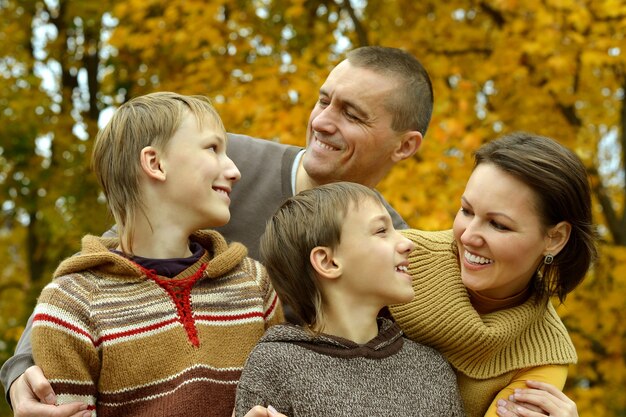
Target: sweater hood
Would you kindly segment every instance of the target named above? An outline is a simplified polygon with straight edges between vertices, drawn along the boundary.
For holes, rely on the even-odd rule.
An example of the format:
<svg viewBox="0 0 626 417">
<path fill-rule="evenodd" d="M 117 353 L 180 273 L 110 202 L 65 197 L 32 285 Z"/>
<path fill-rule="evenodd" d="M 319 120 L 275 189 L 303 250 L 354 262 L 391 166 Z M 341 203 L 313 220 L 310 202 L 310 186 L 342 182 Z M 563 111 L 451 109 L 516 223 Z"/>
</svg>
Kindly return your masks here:
<svg viewBox="0 0 626 417">
<path fill-rule="evenodd" d="M 65 275 L 92 270 L 109 275 L 122 276 L 126 279 L 143 279 L 146 275 L 144 269 L 134 262 L 110 250 L 119 247 L 119 238 L 108 238 L 86 235 L 81 242 L 81 252 L 61 262 L 54 274 L 54 278 Z M 227 244 L 223 237 L 216 231 L 199 231 L 190 236 L 190 240 L 197 242 L 205 248 L 207 252 L 205 256 L 209 261 L 205 273 L 206 277 L 217 277 L 234 268 L 243 260 L 247 253 L 246 248 L 239 243 Z"/>
<path fill-rule="evenodd" d="M 402 331 L 395 322 L 379 316 L 378 323 L 379 332 L 377 336 L 365 344 L 359 344 L 347 339 L 323 333 L 319 334 L 311 333 L 300 326 L 289 324 L 284 324 L 270 327 L 258 344 L 277 343 L 289 343 L 326 355 L 335 357 L 350 358 L 362 357 L 367 358 L 382 358 L 390 356 L 396 353 L 402 348 L 404 340 Z"/>
</svg>

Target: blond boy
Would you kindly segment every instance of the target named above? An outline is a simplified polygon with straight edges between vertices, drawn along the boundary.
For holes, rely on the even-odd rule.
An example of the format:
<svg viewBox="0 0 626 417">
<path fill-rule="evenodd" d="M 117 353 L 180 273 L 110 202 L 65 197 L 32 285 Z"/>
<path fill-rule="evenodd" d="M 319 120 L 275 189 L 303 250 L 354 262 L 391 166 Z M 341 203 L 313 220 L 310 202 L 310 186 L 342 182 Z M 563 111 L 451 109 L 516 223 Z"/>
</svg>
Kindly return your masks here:
<svg viewBox="0 0 626 417">
<path fill-rule="evenodd" d="M 55 273 L 55 279 L 42 292 L 35 311 L 32 339 L 35 361 L 51 381 L 59 402 L 84 401 L 92 412 L 101 416 L 230 416 L 233 408 L 235 388 L 245 359 L 255 343 L 270 325 L 282 320 L 282 310 L 262 266 L 246 256 L 246 248 L 236 243 L 230 245 L 216 232 L 198 230 L 222 225 L 229 221 L 230 190 L 240 176 L 238 169 L 226 155 L 227 138 L 221 120 L 206 98 L 165 92 L 151 94 L 133 99 L 121 106 L 104 129 L 97 136 L 93 154 L 93 166 L 119 230 L 119 240 L 87 236 L 83 239 L 81 253 L 62 262 Z"/>
</svg>

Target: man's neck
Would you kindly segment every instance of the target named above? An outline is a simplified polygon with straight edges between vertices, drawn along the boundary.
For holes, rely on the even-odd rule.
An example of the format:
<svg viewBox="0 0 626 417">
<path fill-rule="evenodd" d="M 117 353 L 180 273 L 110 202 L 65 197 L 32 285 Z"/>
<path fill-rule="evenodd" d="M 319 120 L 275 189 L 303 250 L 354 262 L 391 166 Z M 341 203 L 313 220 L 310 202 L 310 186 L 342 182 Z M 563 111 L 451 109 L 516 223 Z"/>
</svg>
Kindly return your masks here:
<svg viewBox="0 0 626 417">
<path fill-rule="evenodd" d="M 297 194 L 302 191 L 314 188 L 320 185 L 315 182 L 308 174 L 304 168 L 303 163 L 304 158 L 304 154 L 299 160 L 298 168 L 297 169 L 296 176 L 295 193 Z"/>
</svg>

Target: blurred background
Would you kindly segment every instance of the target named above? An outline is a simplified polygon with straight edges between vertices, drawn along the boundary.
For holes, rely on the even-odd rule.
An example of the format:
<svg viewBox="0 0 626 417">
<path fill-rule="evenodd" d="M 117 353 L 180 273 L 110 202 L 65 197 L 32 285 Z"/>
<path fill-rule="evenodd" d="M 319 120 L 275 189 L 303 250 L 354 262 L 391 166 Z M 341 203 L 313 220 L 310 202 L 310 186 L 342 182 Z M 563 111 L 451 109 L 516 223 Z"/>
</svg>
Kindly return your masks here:
<svg viewBox="0 0 626 417">
<path fill-rule="evenodd" d="M 626 100 L 626 2 L 619 0 L 321 0 L 122 0 L 75 1 L 67 0 L 0 0 L 0 364 L 10 357 L 38 295 L 61 259 L 77 251 L 82 234 L 101 234 L 113 223 L 89 166 L 93 137 L 115 108 L 133 96 L 160 90 L 210 96 L 229 131 L 304 146 L 306 124 L 324 78 L 347 50 L 364 45 L 397 46 L 413 53 L 427 67 L 434 84 L 436 110 L 418 156 L 395 167 L 379 189 L 412 227 L 432 230 L 451 227 L 463 187 L 471 169 L 472 152 L 481 144 L 513 130 L 526 130 L 549 136 L 574 149 L 587 166 L 594 193 L 594 213 L 601 239 L 601 258 L 583 284 L 558 308 L 578 349 L 579 363 L 571 368 L 566 392 L 577 402 L 580 416 L 626 416 L 626 221 L 625 204 Z M 6 403 L 0 400 L 0 416 L 12 415 Z"/>
</svg>

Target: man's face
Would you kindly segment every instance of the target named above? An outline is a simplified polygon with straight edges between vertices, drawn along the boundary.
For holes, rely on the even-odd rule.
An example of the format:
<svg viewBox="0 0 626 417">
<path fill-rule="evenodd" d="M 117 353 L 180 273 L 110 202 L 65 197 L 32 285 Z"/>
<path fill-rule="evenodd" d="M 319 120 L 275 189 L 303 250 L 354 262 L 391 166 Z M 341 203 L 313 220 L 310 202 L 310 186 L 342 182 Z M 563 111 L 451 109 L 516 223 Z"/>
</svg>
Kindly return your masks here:
<svg viewBox="0 0 626 417">
<path fill-rule="evenodd" d="M 403 133 L 396 132 L 391 128 L 392 116 L 384 107 L 384 103 L 395 90 L 397 81 L 363 68 L 355 67 L 346 59 L 335 67 L 320 90 L 319 98 L 310 116 L 307 132 L 307 150 L 303 159 L 303 166 L 309 176 L 318 185 L 338 181 L 346 181 L 355 182 L 374 187 L 399 159 L 394 153 L 400 146 Z"/>
</svg>

